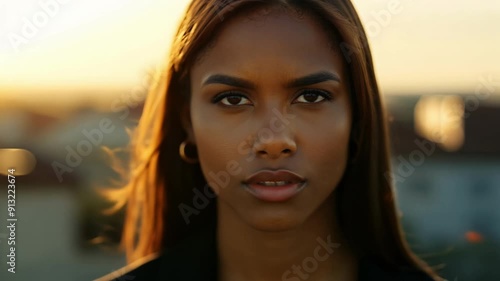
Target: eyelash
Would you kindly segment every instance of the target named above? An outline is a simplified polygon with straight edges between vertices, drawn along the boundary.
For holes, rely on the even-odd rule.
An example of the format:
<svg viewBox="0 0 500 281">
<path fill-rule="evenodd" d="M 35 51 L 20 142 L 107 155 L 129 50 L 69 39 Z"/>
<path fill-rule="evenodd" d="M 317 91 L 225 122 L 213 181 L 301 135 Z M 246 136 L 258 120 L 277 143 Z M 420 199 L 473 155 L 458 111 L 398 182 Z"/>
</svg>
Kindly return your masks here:
<svg viewBox="0 0 500 281">
<path fill-rule="evenodd" d="M 299 103 L 311 104 L 315 104 L 320 103 L 324 101 L 331 101 L 333 98 L 332 94 L 328 92 L 323 90 L 313 89 L 306 89 L 301 91 L 300 95 L 298 95 L 296 99 L 304 95 L 305 94 L 311 93 L 316 94 L 319 96 L 323 97 L 324 99 L 318 102 L 301 102 Z M 229 92 L 224 92 L 215 96 L 212 100 L 213 105 L 218 103 L 225 98 L 230 97 L 241 97 L 246 99 L 248 98 L 244 95 L 238 92 L 234 91 L 227 91 Z M 242 105 L 231 105 L 223 104 L 223 106 L 233 107 L 240 106 L 244 106 Z"/>
</svg>

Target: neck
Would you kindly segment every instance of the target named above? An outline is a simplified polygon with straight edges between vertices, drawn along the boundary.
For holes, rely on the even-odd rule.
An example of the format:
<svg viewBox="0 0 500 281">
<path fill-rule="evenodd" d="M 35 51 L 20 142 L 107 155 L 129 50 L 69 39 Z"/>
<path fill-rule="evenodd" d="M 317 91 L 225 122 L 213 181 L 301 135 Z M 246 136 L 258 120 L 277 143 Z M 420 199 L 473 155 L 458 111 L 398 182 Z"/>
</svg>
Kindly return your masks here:
<svg viewBox="0 0 500 281">
<path fill-rule="evenodd" d="M 357 260 L 348 245 L 342 237 L 336 222 L 333 212 L 332 204 L 325 203 L 301 225 L 289 230 L 276 232 L 268 232 L 256 229 L 242 221 L 230 207 L 219 201 L 217 206 L 218 210 L 218 229 L 217 233 L 219 261 L 219 281 L 297 281 L 301 280 L 316 281 L 329 281 L 333 280 L 354 281 L 357 277 Z"/>
</svg>

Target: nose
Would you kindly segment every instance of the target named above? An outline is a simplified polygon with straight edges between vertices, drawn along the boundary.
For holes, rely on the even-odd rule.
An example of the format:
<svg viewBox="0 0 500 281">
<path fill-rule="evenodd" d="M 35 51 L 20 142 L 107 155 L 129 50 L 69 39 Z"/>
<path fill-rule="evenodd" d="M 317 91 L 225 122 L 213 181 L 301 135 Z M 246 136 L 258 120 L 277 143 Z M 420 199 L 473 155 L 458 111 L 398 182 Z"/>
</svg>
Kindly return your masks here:
<svg viewBox="0 0 500 281">
<path fill-rule="evenodd" d="M 262 128 L 257 132 L 256 136 L 256 140 L 253 146 L 253 151 L 258 158 L 269 159 L 278 159 L 284 157 L 289 157 L 295 153 L 297 149 L 297 144 L 296 144 L 292 130 L 289 126 L 282 126 L 280 129 L 274 128 L 271 125 L 271 128 L 266 127 Z"/>
</svg>

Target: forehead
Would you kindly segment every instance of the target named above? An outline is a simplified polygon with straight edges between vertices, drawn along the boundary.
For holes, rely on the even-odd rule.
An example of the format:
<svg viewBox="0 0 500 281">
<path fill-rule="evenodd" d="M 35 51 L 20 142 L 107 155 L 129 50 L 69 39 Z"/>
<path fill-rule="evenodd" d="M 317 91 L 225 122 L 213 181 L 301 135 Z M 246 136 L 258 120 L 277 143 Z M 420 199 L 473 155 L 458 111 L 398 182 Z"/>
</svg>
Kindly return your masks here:
<svg viewBox="0 0 500 281">
<path fill-rule="evenodd" d="M 225 21 L 211 43 L 200 55 L 194 68 L 206 66 L 214 67 L 233 66 L 249 66 L 265 63 L 278 63 L 278 58 L 285 58 L 288 66 L 303 67 L 307 65 L 320 67 L 321 65 L 330 63 L 342 64 L 339 50 L 335 47 L 334 30 L 328 30 L 310 13 L 276 6 L 255 8 L 239 12 L 237 15 Z"/>
</svg>

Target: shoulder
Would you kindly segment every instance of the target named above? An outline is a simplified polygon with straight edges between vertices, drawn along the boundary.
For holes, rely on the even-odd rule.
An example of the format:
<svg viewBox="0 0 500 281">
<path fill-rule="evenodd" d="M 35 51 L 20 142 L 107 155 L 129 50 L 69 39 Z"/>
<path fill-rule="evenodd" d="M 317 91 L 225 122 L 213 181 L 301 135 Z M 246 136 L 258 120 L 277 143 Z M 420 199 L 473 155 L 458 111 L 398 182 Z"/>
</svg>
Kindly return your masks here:
<svg viewBox="0 0 500 281">
<path fill-rule="evenodd" d="M 102 277 L 93 281 L 127 281 L 129 280 L 138 281 L 175 280 L 179 281 L 216 280 L 217 268 L 217 261 L 215 237 L 213 231 L 206 230 L 202 230 L 186 237 L 177 243 L 159 253 L 148 256 Z"/>
<path fill-rule="evenodd" d="M 168 276 L 174 280 L 216 280 L 215 276 L 210 277 L 214 268 L 197 267 L 196 263 L 192 264 L 186 269 L 184 265 L 175 263 L 175 259 L 169 259 L 169 255 L 161 255 L 155 254 L 142 259 L 93 281 L 148 281 L 165 280 Z M 397 270 L 389 269 L 373 259 L 362 259 L 360 263 L 358 281 L 434 281 L 430 276 L 423 272 L 414 270 Z"/>
<path fill-rule="evenodd" d="M 145 257 L 119 269 L 99 278 L 93 281 L 126 281 L 130 280 L 139 281 L 150 281 L 157 280 L 158 276 L 161 266 L 161 260 L 162 256 L 158 254 L 152 254 L 152 255 Z"/>
<path fill-rule="evenodd" d="M 176 251 L 170 251 L 157 255 L 151 256 L 128 265 L 102 277 L 94 280 L 95 281 L 155 281 L 166 280 L 189 281 L 196 281 L 200 280 L 209 281 L 216 280 L 216 260 L 210 255 L 205 255 L 202 253 L 198 253 L 188 250 L 184 252 Z"/>
</svg>

